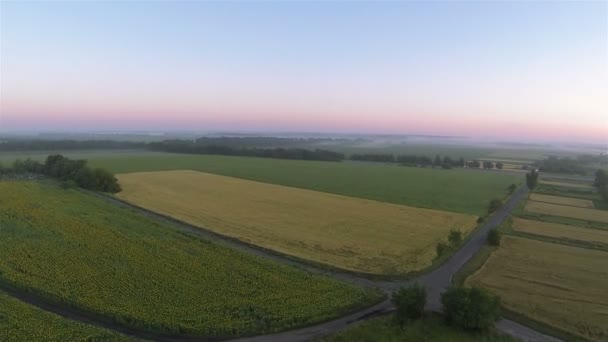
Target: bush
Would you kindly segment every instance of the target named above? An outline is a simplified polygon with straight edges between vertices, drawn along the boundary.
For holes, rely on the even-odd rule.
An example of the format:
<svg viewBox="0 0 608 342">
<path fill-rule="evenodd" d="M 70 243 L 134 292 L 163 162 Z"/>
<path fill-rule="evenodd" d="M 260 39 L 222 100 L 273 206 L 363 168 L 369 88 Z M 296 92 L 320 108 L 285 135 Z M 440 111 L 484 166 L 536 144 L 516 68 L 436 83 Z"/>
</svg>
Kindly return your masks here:
<svg viewBox="0 0 608 342">
<path fill-rule="evenodd" d="M 484 330 L 489 328 L 500 318 L 500 298 L 484 289 L 476 287 L 471 288 L 457 287 L 451 287 L 441 297 L 445 317 L 448 323 L 469 330 Z"/>
<path fill-rule="evenodd" d="M 449 248 L 449 247 L 446 242 L 440 241 L 439 241 L 436 246 L 436 251 L 437 257 L 441 257 Z"/>
<path fill-rule="evenodd" d="M 408 321 L 418 319 L 423 316 L 426 303 L 426 296 L 427 298 L 426 288 L 422 285 L 416 283 L 407 287 L 402 287 L 394 292 L 391 299 L 396 308 L 396 314 L 395 316 L 398 322 L 401 326 Z"/>
<path fill-rule="evenodd" d="M 482 216 L 478 217 L 477 221 L 475 221 L 479 224 L 485 221 L 484 217 L 480 217 Z"/>
<path fill-rule="evenodd" d="M 499 246 L 500 244 L 501 237 L 501 233 L 495 229 L 493 229 L 488 232 L 487 239 L 488 244 L 492 246 Z"/>
<path fill-rule="evenodd" d="M 455 246 L 459 245 L 462 241 L 462 235 L 461 231 L 455 229 L 451 229 L 448 236 L 448 240 L 452 246 Z"/>
<path fill-rule="evenodd" d="M 488 209 L 488 213 L 492 213 L 499 209 L 502 205 L 502 201 L 499 199 L 493 199 L 492 201 L 491 199 Z"/>
<path fill-rule="evenodd" d="M 516 190 L 517 186 L 516 184 L 511 184 L 510 186 L 509 184 L 508 190 L 509 194 L 511 194 Z"/>
</svg>

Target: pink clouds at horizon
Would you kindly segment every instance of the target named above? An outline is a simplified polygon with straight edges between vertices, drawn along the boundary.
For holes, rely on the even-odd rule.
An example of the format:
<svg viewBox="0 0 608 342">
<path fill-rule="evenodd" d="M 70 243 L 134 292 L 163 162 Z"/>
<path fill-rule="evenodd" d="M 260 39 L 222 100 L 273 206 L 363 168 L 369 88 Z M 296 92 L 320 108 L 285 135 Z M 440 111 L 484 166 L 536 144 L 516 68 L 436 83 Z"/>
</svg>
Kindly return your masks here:
<svg viewBox="0 0 608 342">
<path fill-rule="evenodd" d="M 81 130 L 116 130 L 120 131 L 147 130 L 185 130 L 266 131 L 281 131 L 388 134 L 411 134 L 440 135 L 536 141 L 540 140 L 593 142 L 606 143 L 608 135 L 608 124 L 594 124 L 578 123 L 574 120 L 567 122 L 561 120 L 531 119 L 521 122 L 516 119 L 494 118 L 489 115 L 479 115 L 417 111 L 394 113 L 387 117 L 380 114 L 375 115 L 368 113 L 332 113 L 299 111 L 277 112 L 260 110 L 247 112 L 194 110 L 188 111 L 180 110 L 170 111 L 136 110 L 125 111 L 115 110 L 107 112 L 88 110 L 64 112 L 24 110 L 21 111 L 7 111 L 3 109 L 0 115 L 0 131 L 51 130 L 76 131 Z"/>
</svg>

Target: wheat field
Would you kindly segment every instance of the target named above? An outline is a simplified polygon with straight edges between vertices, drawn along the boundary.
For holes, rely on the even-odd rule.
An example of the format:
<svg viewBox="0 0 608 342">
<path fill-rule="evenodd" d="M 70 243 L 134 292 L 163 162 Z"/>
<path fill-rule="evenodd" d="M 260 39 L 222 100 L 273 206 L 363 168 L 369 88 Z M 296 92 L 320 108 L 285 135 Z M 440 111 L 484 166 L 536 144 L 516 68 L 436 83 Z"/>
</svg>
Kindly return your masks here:
<svg viewBox="0 0 608 342">
<path fill-rule="evenodd" d="M 252 181 L 192 171 L 164 171 L 121 174 L 117 175 L 123 190 L 118 197 L 143 207 L 240 240 L 300 258 L 343 269 L 360 272 L 379 274 L 399 274 L 422 269 L 430 265 L 435 255 L 435 246 L 438 241 L 446 239 L 451 228 L 458 229 L 465 235 L 476 226 L 476 216 L 386 203 Z"/>
<path fill-rule="evenodd" d="M 550 237 L 557 238 L 590 242 L 598 242 L 604 244 L 608 244 L 608 231 L 604 230 L 594 229 L 540 221 L 524 219 L 515 217 L 513 219 L 513 230 L 515 231 Z"/>
<path fill-rule="evenodd" d="M 589 200 L 568 197 L 556 196 L 551 195 L 537 194 L 534 193 L 530 195 L 530 199 L 538 202 L 542 202 L 562 205 L 566 205 L 584 208 L 588 208 L 592 209 L 594 208 L 593 201 Z"/>
<path fill-rule="evenodd" d="M 573 218 L 588 221 L 594 221 L 608 223 L 608 211 L 593 209 L 576 207 L 528 200 L 524 208 L 527 211 L 541 214 L 565 217 Z"/>
<path fill-rule="evenodd" d="M 466 281 L 466 285 L 478 285 L 488 288 L 499 295 L 507 308 L 536 320 L 594 341 L 605 341 L 608 336 L 608 275 L 608 252 L 586 249 L 522 238 L 505 236 L 502 241 L 500 248 L 491 255 L 482 268 Z"/>
</svg>

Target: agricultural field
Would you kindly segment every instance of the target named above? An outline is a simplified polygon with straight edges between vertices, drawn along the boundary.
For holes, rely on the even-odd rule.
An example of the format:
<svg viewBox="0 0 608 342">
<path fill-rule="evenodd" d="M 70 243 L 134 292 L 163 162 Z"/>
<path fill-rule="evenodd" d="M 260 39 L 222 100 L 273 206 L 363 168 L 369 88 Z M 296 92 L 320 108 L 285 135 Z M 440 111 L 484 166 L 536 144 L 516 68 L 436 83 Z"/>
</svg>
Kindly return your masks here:
<svg viewBox="0 0 608 342">
<path fill-rule="evenodd" d="M 534 191 L 535 193 L 556 196 L 568 197 L 584 199 L 593 200 L 591 201 L 601 200 L 599 194 L 592 189 L 584 189 L 568 187 L 551 185 L 542 184 L 538 184 Z"/>
<path fill-rule="evenodd" d="M 121 342 L 136 341 L 138 340 L 106 330 L 82 323 L 65 319 L 59 316 L 42 310 L 13 298 L 0 290 L 0 341 L 14 341 L 43 342 L 54 341 L 58 342 L 67 341 L 104 341 Z"/>
<path fill-rule="evenodd" d="M 523 182 L 523 175 L 492 172 L 481 172 L 459 169 L 447 170 L 407 167 L 374 163 L 344 162 L 321 162 L 207 155 L 193 155 L 147 152 L 109 152 L 101 153 L 72 152 L 64 153 L 67 157 L 88 159 L 91 166 L 105 168 L 115 173 L 125 173 L 145 171 L 194 170 L 257 181 L 392 203 L 476 215 L 480 216 L 486 213 L 488 203 L 491 199 L 505 197 L 510 184 L 519 184 Z M 14 160 L 16 155 L 5 154 L 1 159 Z M 44 159 L 47 153 L 29 156 L 38 159 Z M 462 195 L 466 193 L 467 201 L 462 200 Z"/>
<path fill-rule="evenodd" d="M 553 185 L 563 187 L 592 190 L 593 188 L 591 184 L 575 182 L 557 181 L 551 180 L 543 180 L 542 178 L 539 180 L 539 184 L 549 185 Z"/>
<path fill-rule="evenodd" d="M 377 301 L 382 297 L 377 291 L 357 287 L 202 240 L 97 197 L 77 190 L 62 189 L 50 182 L 0 181 L 0 281 L 13 287 L 35 293 L 49 301 L 65 304 L 80 310 L 112 318 L 122 324 L 155 331 L 212 336 L 233 336 L 279 331 L 323 321 Z"/>
<path fill-rule="evenodd" d="M 394 322 L 394 315 L 386 316 L 375 318 L 357 325 L 352 328 L 328 337 L 321 340 L 325 342 L 398 342 L 409 341 L 442 342 L 446 341 L 455 342 L 513 342 L 517 341 L 515 338 L 492 331 L 477 333 L 473 333 L 449 326 L 437 315 L 429 315 L 421 320 L 414 321 L 405 325 L 403 328 Z"/>
<path fill-rule="evenodd" d="M 430 266 L 436 254 L 435 246 L 438 241 L 447 239 L 450 229 L 458 229 L 465 235 L 476 226 L 477 216 L 398 205 L 264 183 L 186 170 L 121 174 L 117 175 L 123 190 L 116 196 L 137 205 L 231 237 L 289 255 L 338 268 L 359 272 L 379 274 L 403 274 Z"/>
<path fill-rule="evenodd" d="M 482 268 L 466 281 L 466 285 L 479 285 L 491 290 L 500 296 L 504 306 L 510 310 L 546 324 L 593 341 L 605 341 L 608 337 L 607 311 L 608 305 L 608 252 L 575 247 L 510 236 L 504 236 L 500 248 L 493 252 Z"/>
<path fill-rule="evenodd" d="M 576 207 L 528 200 L 523 210 L 534 213 L 572 218 L 583 220 L 600 222 L 604 223 L 608 223 L 608 211 L 593 209 Z"/>
<path fill-rule="evenodd" d="M 608 245 L 608 230 L 593 229 L 561 224 L 525 219 L 514 217 L 512 226 L 514 231 L 561 239 L 582 241 L 587 242 L 598 243 Z"/>
<path fill-rule="evenodd" d="M 569 197 L 553 196 L 552 195 L 536 194 L 534 193 L 529 196 L 529 198 L 534 201 L 555 204 L 587 208 L 594 209 L 593 201 L 589 200 L 573 198 Z"/>
</svg>

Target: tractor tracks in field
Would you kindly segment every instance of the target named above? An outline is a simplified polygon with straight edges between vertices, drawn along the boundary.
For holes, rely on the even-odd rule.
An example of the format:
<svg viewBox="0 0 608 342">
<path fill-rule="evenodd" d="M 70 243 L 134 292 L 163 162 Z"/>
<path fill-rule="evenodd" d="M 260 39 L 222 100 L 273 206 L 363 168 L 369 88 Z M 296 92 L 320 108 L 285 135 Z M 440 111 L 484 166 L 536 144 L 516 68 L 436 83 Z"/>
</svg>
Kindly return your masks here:
<svg viewBox="0 0 608 342">
<path fill-rule="evenodd" d="M 526 196 L 529 190 L 522 185 L 501 208 L 488 219 L 484 225 L 475 230 L 462 247 L 440 266 L 430 271 L 406 280 L 375 280 L 366 276 L 315 265 L 305 261 L 213 232 L 203 227 L 195 226 L 168 216 L 138 206 L 112 196 L 93 192 L 89 193 L 121 207 L 135 211 L 152 219 L 166 223 L 185 232 L 219 244 L 240 250 L 246 253 L 270 259 L 315 273 L 360 286 L 379 288 L 384 292 L 385 298 L 382 302 L 335 319 L 314 325 L 283 332 L 235 339 L 242 342 L 251 342 L 268 341 L 275 342 L 310 341 L 347 328 L 365 320 L 392 312 L 394 308 L 389 298 L 391 293 L 398 288 L 413 282 L 418 282 L 426 286 L 428 295 L 427 310 L 441 312 L 440 295 L 451 285 L 453 276 L 485 243 L 487 232 L 499 226 Z M 218 341 L 230 339 L 224 337 L 172 335 L 152 332 L 119 324 L 108 318 L 74 309 L 66 305 L 51 303 L 31 293 L 3 288 L 0 283 L 1 288 L 14 297 L 42 309 L 59 315 L 65 318 L 89 324 L 138 338 L 163 342 Z M 503 319 L 495 324 L 498 330 L 526 341 L 551 342 L 560 340 L 542 334 L 534 330 L 510 320 Z"/>
</svg>

